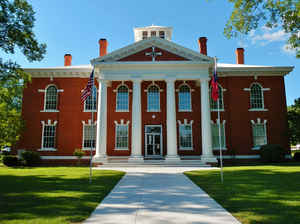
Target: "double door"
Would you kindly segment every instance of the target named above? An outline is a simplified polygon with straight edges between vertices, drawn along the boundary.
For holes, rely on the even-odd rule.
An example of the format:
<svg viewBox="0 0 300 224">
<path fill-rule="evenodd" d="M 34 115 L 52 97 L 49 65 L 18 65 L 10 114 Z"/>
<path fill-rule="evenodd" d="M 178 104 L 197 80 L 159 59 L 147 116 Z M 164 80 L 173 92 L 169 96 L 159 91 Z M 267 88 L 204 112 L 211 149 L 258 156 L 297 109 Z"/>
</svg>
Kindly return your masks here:
<svg viewBox="0 0 300 224">
<path fill-rule="evenodd" d="M 161 125 L 145 125 L 145 157 L 151 158 L 152 157 L 162 157 L 162 129 Z"/>
</svg>

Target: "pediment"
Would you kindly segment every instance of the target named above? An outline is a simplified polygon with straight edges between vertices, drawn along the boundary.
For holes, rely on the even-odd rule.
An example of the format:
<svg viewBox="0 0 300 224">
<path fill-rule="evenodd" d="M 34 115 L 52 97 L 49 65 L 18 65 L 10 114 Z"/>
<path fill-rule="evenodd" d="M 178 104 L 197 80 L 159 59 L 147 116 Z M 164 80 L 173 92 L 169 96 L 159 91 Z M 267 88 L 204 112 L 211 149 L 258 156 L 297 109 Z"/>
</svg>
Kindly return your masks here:
<svg viewBox="0 0 300 224">
<path fill-rule="evenodd" d="M 104 62 L 132 61 L 152 61 L 152 57 L 145 54 L 152 52 L 152 47 L 154 47 L 155 52 L 159 52 L 162 54 L 155 58 L 155 61 L 188 61 L 209 62 L 213 62 L 213 58 L 204 55 L 192 50 L 179 45 L 167 40 L 156 37 L 152 37 L 145 40 L 139 41 L 120 49 L 114 51 L 104 56 L 96 58 L 92 60 L 92 64 Z"/>
</svg>

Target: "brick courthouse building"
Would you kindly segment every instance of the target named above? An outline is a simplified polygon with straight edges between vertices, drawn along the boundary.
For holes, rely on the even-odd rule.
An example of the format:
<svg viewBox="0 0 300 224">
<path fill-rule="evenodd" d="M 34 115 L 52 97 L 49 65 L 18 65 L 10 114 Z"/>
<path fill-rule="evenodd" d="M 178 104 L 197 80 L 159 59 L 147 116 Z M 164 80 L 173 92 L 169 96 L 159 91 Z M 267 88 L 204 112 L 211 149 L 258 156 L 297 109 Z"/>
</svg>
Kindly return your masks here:
<svg viewBox="0 0 300 224">
<path fill-rule="evenodd" d="M 217 119 L 217 104 L 211 100 L 210 81 L 215 61 L 207 55 L 207 40 L 204 36 L 198 39 L 200 51 L 196 52 L 171 42 L 172 31 L 170 27 L 151 26 L 134 29 L 135 43 L 107 54 L 107 40 L 99 39 L 100 56 L 90 61 L 92 65 L 71 66 L 72 56 L 66 53 L 63 67 L 24 69 L 32 75 L 32 81 L 24 91 L 22 114 L 27 126 L 18 144 L 18 149 L 33 150 L 39 151 L 43 159 L 61 162 L 74 159 L 73 152 L 76 147 L 87 151 L 85 158 L 88 158 L 90 147 L 94 148 L 94 162 L 105 162 L 115 158 L 131 161 L 143 162 L 144 158 L 155 159 L 162 159 L 166 162 L 177 162 L 183 159 L 200 159 L 205 163 L 216 162 L 218 157 L 219 139 L 218 125 L 221 125 L 221 145 L 225 158 L 251 159 L 258 158 L 259 147 L 264 144 L 281 144 L 289 153 L 289 146 L 287 134 L 286 102 L 284 80 L 284 76 L 291 72 L 294 67 L 244 65 L 244 49 L 240 48 L 236 50 L 237 64 L 217 64 L 219 87 L 220 120 Z M 95 94 L 82 104 L 80 98 L 82 91 L 85 87 L 94 66 L 96 83 Z M 91 122 L 91 111 L 95 112 L 95 122 Z"/>
</svg>

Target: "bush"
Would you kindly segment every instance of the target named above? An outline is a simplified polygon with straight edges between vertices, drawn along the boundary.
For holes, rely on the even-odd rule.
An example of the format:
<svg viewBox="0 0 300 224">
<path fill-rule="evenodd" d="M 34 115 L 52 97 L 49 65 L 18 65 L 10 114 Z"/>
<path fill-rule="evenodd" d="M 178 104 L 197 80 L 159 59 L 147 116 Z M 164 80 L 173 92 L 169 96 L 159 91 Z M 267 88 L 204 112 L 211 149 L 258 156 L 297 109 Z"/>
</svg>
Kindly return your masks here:
<svg viewBox="0 0 300 224">
<path fill-rule="evenodd" d="M 3 160 L 3 164 L 7 166 L 15 166 L 19 165 L 19 161 L 17 157 L 15 156 L 8 155 L 4 155 L 2 159 Z"/>
<path fill-rule="evenodd" d="M 296 152 L 293 157 L 294 160 L 296 161 L 300 161 L 300 152 Z"/>
<path fill-rule="evenodd" d="M 265 162 L 280 162 L 284 160 L 285 151 L 284 148 L 279 145 L 275 144 L 268 144 L 270 145 L 265 145 L 261 146 L 260 151 L 260 156 L 262 161 Z"/>
<path fill-rule="evenodd" d="M 25 151 L 21 153 L 21 156 L 24 162 L 24 165 L 27 166 L 33 166 L 37 165 L 41 161 L 40 154 L 38 152 L 32 151 Z"/>
<path fill-rule="evenodd" d="M 74 150 L 73 155 L 77 157 L 78 159 L 78 166 L 80 164 L 80 160 L 85 154 L 85 152 L 83 150 L 79 149 L 75 149 L 75 152 Z"/>
</svg>

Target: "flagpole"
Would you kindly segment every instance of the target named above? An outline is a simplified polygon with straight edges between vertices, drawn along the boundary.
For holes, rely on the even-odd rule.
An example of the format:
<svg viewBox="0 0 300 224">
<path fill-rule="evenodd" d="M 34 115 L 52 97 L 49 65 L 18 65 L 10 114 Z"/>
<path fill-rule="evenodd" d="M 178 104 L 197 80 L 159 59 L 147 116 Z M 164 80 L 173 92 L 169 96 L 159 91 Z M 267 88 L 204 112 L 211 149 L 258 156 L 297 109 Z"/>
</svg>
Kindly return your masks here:
<svg viewBox="0 0 300 224">
<path fill-rule="evenodd" d="M 93 143 L 92 145 L 93 141 L 93 138 L 91 139 L 90 150 L 90 170 L 89 183 L 92 183 L 92 159 Z M 94 104 L 94 74 L 93 77 L 93 83 L 91 92 L 92 104 L 93 106 Z M 94 127 L 94 108 L 92 108 L 91 115 L 91 121 L 92 127 Z M 92 138 L 93 136 L 94 138 L 94 128 L 91 129 L 93 130 L 92 134 Z"/>
<path fill-rule="evenodd" d="M 221 179 L 221 183 L 223 183 L 223 160 L 222 156 L 221 139 L 221 128 L 220 111 L 220 102 L 219 104 L 220 95 L 217 100 L 217 106 L 218 116 L 218 120 L 217 120 L 219 124 L 218 123 L 219 139 L 219 144 L 220 160 L 220 169 Z M 215 56 L 214 60 L 215 58 L 215 70 L 216 72 L 217 64 L 217 60 Z M 218 88 L 218 92 L 219 90 L 219 86 L 217 86 Z"/>
</svg>

